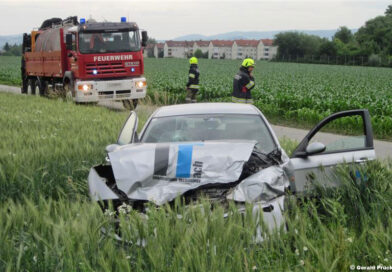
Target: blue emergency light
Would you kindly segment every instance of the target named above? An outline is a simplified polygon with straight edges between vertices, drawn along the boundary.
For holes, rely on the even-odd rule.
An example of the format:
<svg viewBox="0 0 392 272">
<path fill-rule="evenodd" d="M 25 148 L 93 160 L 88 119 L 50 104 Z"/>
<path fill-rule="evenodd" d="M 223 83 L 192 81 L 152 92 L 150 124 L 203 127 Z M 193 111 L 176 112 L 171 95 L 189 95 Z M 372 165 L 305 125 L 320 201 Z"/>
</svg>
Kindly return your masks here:
<svg viewBox="0 0 392 272">
<path fill-rule="evenodd" d="M 80 24 L 85 24 L 86 21 L 85 18 L 81 18 L 80 20 Z"/>
<path fill-rule="evenodd" d="M 98 72 L 95 68 L 93 71 L 94 76 L 95 75 L 99 74 L 98 73 Z"/>
<path fill-rule="evenodd" d="M 126 22 L 126 17 L 121 17 L 121 22 Z"/>
<path fill-rule="evenodd" d="M 131 70 L 131 72 L 135 72 L 135 68 L 132 67 Z"/>
</svg>

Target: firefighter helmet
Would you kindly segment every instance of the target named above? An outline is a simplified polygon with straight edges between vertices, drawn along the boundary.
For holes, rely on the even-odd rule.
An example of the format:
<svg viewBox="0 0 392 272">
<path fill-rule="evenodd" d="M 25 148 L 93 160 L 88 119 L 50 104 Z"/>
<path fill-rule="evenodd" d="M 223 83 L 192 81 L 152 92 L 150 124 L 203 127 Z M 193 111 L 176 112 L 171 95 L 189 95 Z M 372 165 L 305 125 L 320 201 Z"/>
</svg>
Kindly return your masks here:
<svg viewBox="0 0 392 272">
<path fill-rule="evenodd" d="M 243 60 L 242 65 L 242 66 L 246 68 L 253 67 L 255 66 L 255 64 L 254 60 L 250 58 L 247 58 Z"/>
<path fill-rule="evenodd" d="M 192 57 L 189 59 L 189 63 L 192 64 L 198 64 L 198 59 L 196 57 Z"/>
</svg>

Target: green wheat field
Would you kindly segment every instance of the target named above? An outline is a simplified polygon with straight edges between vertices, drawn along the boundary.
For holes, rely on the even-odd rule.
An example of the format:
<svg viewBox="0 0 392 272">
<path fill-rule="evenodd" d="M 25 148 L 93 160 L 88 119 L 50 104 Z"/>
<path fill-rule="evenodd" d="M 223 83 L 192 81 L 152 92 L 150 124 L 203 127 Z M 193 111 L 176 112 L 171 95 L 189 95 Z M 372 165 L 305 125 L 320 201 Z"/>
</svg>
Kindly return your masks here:
<svg viewBox="0 0 392 272">
<path fill-rule="evenodd" d="M 351 265 L 392 265 L 392 161 L 375 161 L 359 169 L 367 179 L 354 183 L 345 165 L 340 169 L 343 186 L 337 191 L 320 191 L 320 199 L 308 201 L 288 201 L 289 208 L 285 213 L 286 225 L 275 232 L 269 232 L 262 226 L 264 241 L 259 243 L 255 239 L 258 224 L 249 206 L 244 216 L 238 213 L 234 204 L 229 207 L 231 216 L 223 219 L 224 208 L 216 205 L 213 210 L 207 200 L 201 200 L 199 207 L 184 207 L 178 200 L 176 205 L 149 209 L 148 220 L 133 211 L 128 215 L 120 215 L 120 230 L 126 243 L 112 238 L 115 231 L 111 212 L 103 213 L 98 204 L 91 202 L 88 195 L 87 177 L 90 167 L 104 161 L 106 144 L 114 143 L 129 112 L 94 106 L 77 105 L 54 99 L 0 93 L 0 271 L 348 271 Z M 258 84 L 256 91 L 257 104 L 269 116 L 314 123 L 315 120 L 336 110 L 360 107 L 368 107 L 373 117 L 373 127 L 385 129 L 377 133 L 382 136 L 392 129 L 390 109 L 391 70 L 376 68 L 339 67 L 258 62 L 256 80 Z M 187 72 L 186 60 L 147 60 L 145 69 L 150 88 L 148 100 L 138 107 L 139 130 L 158 103 L 182 102 Z M 217 101 L 230 99 L 231 79 L 240 62 L 202 60 L 200 64 L 202 88 L 200 99 Z M 19 59 L 0 57 L 0 81 L 4 84 L 19 85 Z M 284 139 L 281 144 L 290 153 L 296 144 Z M 280 116 L 286 110 L 293 113 Z"/>
</svg>

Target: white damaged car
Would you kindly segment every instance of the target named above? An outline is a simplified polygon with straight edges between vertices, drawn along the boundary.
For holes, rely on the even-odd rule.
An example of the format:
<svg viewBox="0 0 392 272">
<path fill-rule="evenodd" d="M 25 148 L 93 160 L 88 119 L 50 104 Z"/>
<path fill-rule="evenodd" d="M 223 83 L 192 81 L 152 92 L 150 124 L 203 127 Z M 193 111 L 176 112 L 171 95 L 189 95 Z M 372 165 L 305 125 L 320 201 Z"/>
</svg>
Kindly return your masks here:
<svg viewBox="0 0 392 272">
<path fill-rule="evenodd" d="M 138 120 L 135 112 L 131 112 L 120 133 L 117 143 L 107 146 L 107 163 L 91 168 L 88 179 L 89 189 L 92 199 L 105 204 L 110 200 L 117 206 L 125 203 L 143 212 L 145 203 L 152 202 L 158 206 L 171 202 L 180 195 L 188 204 L 202 196 L 212 201 L 223 202 L 233 201 L 239 204 L 253 203 L 255 212 L 262 208 L 264 215 L 264 220 L 272 229 L 283 222 L 282 215 L 284 199 L 288 191 L 295 194 L 311 189 L 315 182 L 325 186 L 337 186 L 339 181 L 335 174 L 337 163 L 362 163 L 375 158 L 372 129 L 368 110 L 353 110 L 336 113 L 324 119 L 309 132 L 294 151 L 290 159 L 282 148 L 271 126 L 261 112 L 254 105 L 227 103 L 199 103 L 167 106 L 158 109 L 150 116 L 139 136 L 136 131 Z M 353 125 L 357 128 L 353 136 L 338 135 L 326 137 L 322 130 Z"/>
</svg>

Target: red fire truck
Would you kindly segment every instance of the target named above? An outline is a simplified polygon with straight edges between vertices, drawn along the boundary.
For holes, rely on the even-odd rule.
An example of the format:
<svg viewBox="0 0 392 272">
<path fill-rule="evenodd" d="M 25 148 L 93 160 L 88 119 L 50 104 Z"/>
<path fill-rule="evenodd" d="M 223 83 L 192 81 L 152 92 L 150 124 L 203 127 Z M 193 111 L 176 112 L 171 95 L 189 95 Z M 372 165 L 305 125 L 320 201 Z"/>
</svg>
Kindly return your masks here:
<svg viewBox="0 0 392 272">
<path fill-rule="evenodd" d="M 47 95 L 53 92 L 61 94 L 65 97 L 79 103 L 115 100 L 122 101 L 125 108 L 132 109 L 136 107 L 138 100 L 145 97 L 147 85 L 143 75 L 144 71 L 142 48 L 146 43 L 148 38 L 146 30 L 141 32 L 142 39 L 140 39 L 139 29 L 136 23 L 126 21 L 126 17 L 122 17 L 120 22 L 97 22 L 90 20 L 80 19 L 80 23 L 75 15 L 66 19 L 54 18 L 46 20 L 39 29 L 23 35 L 22 80 L 22 93 L 38 95 Z"/>
</svg>

